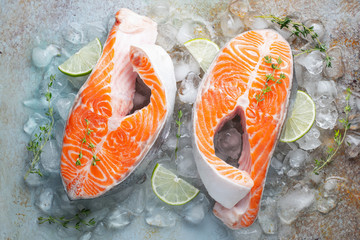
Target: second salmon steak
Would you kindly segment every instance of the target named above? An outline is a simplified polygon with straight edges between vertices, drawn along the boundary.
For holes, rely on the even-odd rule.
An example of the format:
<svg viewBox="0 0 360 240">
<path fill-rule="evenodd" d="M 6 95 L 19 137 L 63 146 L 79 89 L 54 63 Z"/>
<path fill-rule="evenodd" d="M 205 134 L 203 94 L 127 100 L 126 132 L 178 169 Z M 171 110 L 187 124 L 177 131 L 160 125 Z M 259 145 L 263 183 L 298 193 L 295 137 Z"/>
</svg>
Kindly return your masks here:
<svg viewBox="0 0 360 240">
<path fill-rule="evenodd" d="M 290 46 L 282 36 L 273 30 L 258 30 L 242 33 L 227 43 L 217 56 L 208 70 L 201 83 L 193 111 L 194 144 L 197 151 L 196 164 L 201 178 L 211 197 L 218 202 L 214 206 L 214 214 L 230 227 L 236 229 L 249 226 L 255 221 L 259 208 L 267 171 L 269 164 L 286 117 L 292 85 L 293 71 L 293 60 Z"/>
</svg>

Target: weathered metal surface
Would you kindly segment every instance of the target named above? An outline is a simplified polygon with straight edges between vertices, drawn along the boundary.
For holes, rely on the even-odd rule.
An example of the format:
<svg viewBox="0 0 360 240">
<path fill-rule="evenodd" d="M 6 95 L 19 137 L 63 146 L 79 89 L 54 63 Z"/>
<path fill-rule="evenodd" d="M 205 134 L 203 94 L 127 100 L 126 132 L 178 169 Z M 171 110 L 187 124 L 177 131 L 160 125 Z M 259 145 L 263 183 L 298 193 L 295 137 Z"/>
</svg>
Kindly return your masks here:
<svg viewBox="0 0 360 240">
<path fill-rule="evenodd" d="M 27 156 L 26 145 L 26 137 L 22 129 L 30 111 L 22 106 L 22 101 L 31 97 L 35 89 L 35 81 L 31 61 L 31 50 L 38 43 L 38 39 L 52 39 L 51 35 L 58 32 L 71 22 L 83 23 L 96 19 L 107 17 L 121 7 L 128 7 L 140 13 L 146 14 L 146 7 L 151 1 L 87 1 L 83 0 L 77 1 L 66 0 L 52 1 L 41 0 L 33 1 L 20 0 L 14 1 L 0 0 L 0 140 L 0 239 L 27 239 L 31 238 L 46 239 L 44 233 L 35 232 L 37 210 L 34 208 L 30 192 L 23 182 L 24 162 Z M 329 35 L 330 45 L 340 46 L 344 52 L 345 76 L 338 81 L 343 84 L 351 87 L 356 95 L 360 96 L 360 2 L 356 0 L 253 0 L 249 2 L 253 9 L 263 14 L 270 14 L 283 15 L 294 12 L 298 12 L 302 19 L 320 19 L 324 24 Z M 359 201 L 360 165 L 359 159 L 347 160 L 340 155 L 326 170 L 326 176 L 341 176 L 349 180 L 346 186 L 339 186 L 341 193 L 341 200 L 335 210 L 326 215 L 315 211 L 301 216 L 293 225 L 296 232 L 292 232 L 285 238 L 310 239 L 355 239 L 359 237 L 360 206 Z M 217 13 L 223 11 L 227 7 L 228 2 L 198 1 L 173 1 L 171 3 L 180 14 L 196 14 L 208 20 L 216 19 Z M 287 186 L 296 185 L 295 180 Z M 177 239 L 175 234 L 172 238 Z"/>
</svg>

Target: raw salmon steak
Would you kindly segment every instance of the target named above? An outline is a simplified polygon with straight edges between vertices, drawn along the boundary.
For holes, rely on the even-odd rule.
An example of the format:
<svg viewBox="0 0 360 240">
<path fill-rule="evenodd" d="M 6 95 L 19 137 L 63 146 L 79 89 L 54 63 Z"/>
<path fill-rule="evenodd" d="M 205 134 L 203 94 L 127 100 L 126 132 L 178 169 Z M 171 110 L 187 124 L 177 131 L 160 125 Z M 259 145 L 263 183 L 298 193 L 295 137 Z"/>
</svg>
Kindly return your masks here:
<svg viewBox="0 0 360 240">
<path fill-rule="evenodd" d="M 253 223 L 257 216 L 269 163 L 286 117 L 293 77 L 293 61 L 290 46 L 282 36 L 273 30 L 257 30 L 243 33 L 228 42 L 215 59 L 204 77 L 201 83 L 193 111 L 194 143 L 197 155 L 196 162 L 199 174 L 211 197 L 218 202 L 214 206 L 214 214 L 230 227 L 236 229 L 249 226 Z M 280 69 L 276 70 L 274 75 L 277 80 L 282 72 L 286 76 L 279 84 L 269 80 L 270 91 L 263 95 L 263 101 L 256 100 L 256 95 L 260 94 L 265 86 L 266 74 L 271 74 L 273 70 L 270 63 L 265 62 L 265 56 L 271 56 L 274 64 L 278 64 L 275 60 L 280 57 L 283 62 L 279 65 Z M 239 149 L 238 154 L 229 151 L 230 157 L 220 159 L 215 142 L 221 142 L 225 146 L 233 144 Z M 232 165 L 228 159 L 236 158 Z M 219 134 L 226 127 L 226 134 Z"/>
<path fill-rule="evenodd" d="M 165 124 L 166 118 L 172 114 L 176 90 L 173 66 L 171 59 L 162 48 L 154 44 L 157 36 L 157 28 L 156 23 L 127 9 L 121 9 L 116 15 L 116 21 L 106 41 L 102 55 L 89 78 L 79 91 L 66 124 L 61 159 L 61 176 L 68 195 L 70 199 L 85 199 L 99 196 L 121 182 L 138 166 L 150 149 L 159 135 Z M 143 82 L 151 91 L 149 103 L 142 108 L 133 111 L 133 106 L 137 75 L 139 75 Z"/>
</svg>

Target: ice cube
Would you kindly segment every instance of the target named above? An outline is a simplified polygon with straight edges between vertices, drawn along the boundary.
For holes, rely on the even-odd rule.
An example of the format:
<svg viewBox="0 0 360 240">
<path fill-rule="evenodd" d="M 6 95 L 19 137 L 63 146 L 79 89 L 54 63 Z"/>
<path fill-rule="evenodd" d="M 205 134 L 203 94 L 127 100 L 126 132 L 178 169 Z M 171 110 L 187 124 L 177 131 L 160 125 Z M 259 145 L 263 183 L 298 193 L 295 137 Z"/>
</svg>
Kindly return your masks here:
<svg viewBox="0 0 360 240">
<path fill-rule="evenodd" d="M 260 240 L 262 234 L 262 230 L 258 222 L 254 222 L 253 224 L 246 228 L 243 228 L 239 230 L 234 230 L 233 233 L 234 239 L 238 239 L 255 240 Z"/>
<path fill-rule="evenodd" d="M 340 177 L 336 177 L 330 177 L 326 179 L 324 184 L 323 187 L 323 196 L 326 197 L 332 196 L 336 196 L 340 187 L 342 182 L 347 180 L 345 179 Z"/>
<path fill-rule="evenodd" d="M 326 129 L 333 129 L 335 126 L 337 122 L 338 114 L 338 112 L 334 103 L 332 103 L 329 105 L 324 107 L 320 107 L 320 106 L 316 108 L 316 125 L 321 128 Z"/>
<path fill-rule="evenodd" d="M 309 19 L 311 20 L 307 20 L 304 24 L 309 28 L 313 28 L 313 30 L 317 35 L 318 39 L 320 39 L 321 40 L 324 36 L 326 31 L 324 26 L 322 22 L 319 20 Z M 308 35 L 308 40 L 312 40 L 311 35 Z"/>
<path fill-rule="evenodd" d="M 100 21 L 96 21 L 94 22 L 86 23 L 84 27 L 84 31 L 86 36 L 86 40 L 89 42 L 95 40 L 93 39 L 97 38 L 101 41 L 105 40 L 106 35 L 107 31 L 104 23 Z"/>
<path fill-rule="evenodd" d="M 48 102 L 47 102 L 45 97 L 43 96 L 40 98 L 34 98 L 27 100 L 26 100 L 22 103 L 27 107 L 37 111 L 46 111 L 48 108 Z"/>
<path fill-rule="evenodd" d="M 171 227 L 175 226 L 176 220 L 176 215 L 174 212 L 163 206 L 157 206 L 146 211 L 145 218 L 146 223 L 153 226 L 162 227 Z"/>
<path fill-rule="evenodd" d="M 53 132 L 54 132 L 54 135 L 60 149 L 62 148 L 63 139 L 65 127 L 65 122 L 63 120 L 59 120 L 57 121 L 56 121 Z"/>
<path fill-rule="evenodd" d="M 184 80 L 186 77 L 190 72 L 194 72 L 195 74 L 199 74 L 200 72 L 200 67 L 198 63 L 194 60 L 190 60 L 187 62 L 182 61 L 180 62 L 175 62 L 174 65 L 175 77 L 177 82 Z"/>
<path fill-rule="evenodd" d="M 156 43 L 157 44 L 164 48 L 166 51 L 170 51 L 174 46 L 176 44 L 176 40 L 177 30 L 172 25 L 168 24 L 160 24 L 162 25 L 158 25 L 158 34 L 157 38 Z"/>
<path fill-rule="evenodd" d="M 329 104 L 337 96 L 337 92 L 336 83 L 333 81 L 317 81 L 312 85 L 306 86 L 306 89 L 310 91 L 309 92 L 313 98 L 320 106 L 325 106 Z M 311 91 L 309 88 L 311 88 L 312 87 Z"/>
<path fill-rule="evenodd" d="M 58 144 L 57 144 L 56 140 L 50 140 L 44 147 L 41 154 L 41 163 L 46 172 L 53 173 L 59 173 L 60 171 L 60 152 L 58 148 Z"/>
<path fill-rule="evenodd" d="M 288 177 L 292 178 L 300 175 L 300 172 L 296 169 L 291 169 L 286 173 Z"/>
<path fill-rule="evenodd" d="M 145 205 L 145 192 L 143 187 L 141 185 L 133 190 L 131 194 L 123 203 L 123 204 L 131 213 L 135 215 L 139 215 L 144 211 Z"/>
<path fill-rule="evenodd" d="M 52 94 L 52 100 L 56 98 L 66 87 L 68 83 L 68 81 L 66 77 L 62 74 L 57 74 L 59 75 L 56 75 L 52 85 L 49 89 Z M 57 68 L 54 66 L 50 66 L 48 70 L 44 75 L 43 79 L 40 84 L 40 93 L 44 95 L 48 90 L 48 85 L 50 81 L 50 76 L 54 74 L 54 72 L 58 72 Z"/>
<path fill-rule="evenodd" d="M 337 202 L 334 198 L 328 197 L 329 198 L 324 197 L 320 197 L 317 201 L 316 207 L 318 211 L 324 214 L 326 214 L 336 207 L 337 203 Z"/>
<path fill-rule="evenodd" d="M 176 148 L 177 140 L 176 136 L 171 136 L 173 135 L 169 136 L 162 146 L 162 149 L 165 151 L 170 152 L 172 153 L 175 149 Z"/>
<path fill-rule="evenodd" d="M 182 102 L 192 104 L 195 102 L 197 94 L 197 90 L 199 82 L 201 81 L 200 77 L 196 74 L 192 72 L 191 71 L 181 83 L 179 90 L 179 97 Z"/>
<path fill-rule="evenodd" d="M 52 207 L 52 202 L 54 197 L 54 193 L 52 189 L 50 188 L 44 188 L 40 193 L 37 200 L 36 205 L 39 209 L 45 213 L 49 213 Z"/>
<path fill-rule="evenodd" d="M 271 164 L 270 162 L 271 167 L 272 167 L 276 170 L 280 170 L 282 167 L 282 162 L 278 160 L 274 155 L 271 159 Z"/>
<path fill-rule="evenodd" d="M 53 202 L 52 210 L 52 214 L 60 216 L 68 215 L 66 214 L 72 215 L 76 214 L 78 211 L 79 210 L 74 202 L 69 200 L 69 199 L 66 193 L 65 192 L 64 188 L 60 188 L 60 191 L 57 191 L 57 194 L 55 194 Z"/>
<path fill-rule="evenodd" d="M 110 231 L 105 227 L 105 224 L 101 221 L 100 223 L 99 221 L 92 233 L 93 236 L 91 237 L 94 239 L 102 239 L 105 237 L 103 237 L 106 233 L 106 232 Z"/>
<path fill-rule="evenodd" d="M 68 79 L 70 83 L 75 87 L 73 88 L 80 89 L 80 87 L 84 84 L 87 79 L 88 79 L 89 75 L 84 75 L 86 76 L 78 77 L 70 77 L 69 75 Z"/>
<path fill-rule="evenodd" d="M 319 140 L 320 134 L 319 130 L 314 126 L 309 130 L 310 131 L 303 136 L 303 137 L 296 141 L 299 145 L 300 148 L 306 150 L 313 150 L 320 146 L 321 145 L 321 141 Z"/>
<path fill-rule="evenodd" d="M 86 232 L 82 235 L 81 236 L 79 239 L 80 240 L 90 240 L 92 236 L 92 233 L 90 232 Z"/>
<path fill-rule="evenodd" d="M 296 80 L 299 87 L 305 87 L 304 84 L 305 83 L 304 78 L 304 67 L 302 65 L 295 63 L 294 64 L 294 68 Z"/>
<path fill-rule="evenodd" d="M 355 158 L 359 155 L 360 151 L 360 134 L 359 134 L 356 132 L 351 132 L 349 133 L 348 133 L 345 140 L 348 146 L 347 147 L 346 153 L 349 158 Z"/>
<path fill-rule="evenodd" d="M 204 23 L 198 21 L 194 21 L 189 19 L 185 20 L 183 24 L 180 28 L 177 34 L 176 38 L 180 43 L 184 43 L 189 40 L 196 38 L 204 38 L 211 39 L 211 37 L 209 31 Z"/>
<path fill-rule="evenodd" d="M 28 186 L 32 187 L 36 187 L 44 184 L 46 181 L 47 180 L 45 176 L 40 177 L 42 176 L 39 175 L 34 173 L 30 174 L 29 174 L 25 180 L 25 182 Z"/>
<path fill-rule="evenodd" d="M 181 138 L 180 139 L 180 147 L 184 147 L 188 145 L 191 145 L 192 129 L 192 114 L 191 109 L 192 105 L 183 105 L 182 108 L 183 115 L 182 120 L 181 118 L 182 123 L 180 131 Z"/>
<path fill-rule="evenodd" d="M 290 151 L 286 157 L 289 161 L 290 166 L 293 168 L 299 168 L 303 166 L 305 162 L 308 157 L 308 153 L 307 152 L 300 149 L 298 149 L 296 150 Z"/>
<path fill-rule="evenodd" d="M 210 203 L 206 196 L 204 194 L 200 193 L 196 197 L 196 198 L 192 200 L 188 203 L 182 208 L 178 210 L 179 215 L 181 216 L 187 221 L 193 224 L 199 224 L 204 218 L 207 212 L 209 211 Z"/>
<path fill-rule="evenodd" d="M 259 18 L 255 17 L 258 16 L 262 15 L 257 12 L 251 11 L 246 14 L 244 19 L 244 23 L 246 27 L 253 30 L 256 29 L 265 29 L 269 27 L 269 23 L 264 19 L 263 18 Z"/>
<path fill-rule="evenodd" d="M 259 212 L 258 217 L 259 223 L 265 234 L 275 234 L 277 231 L 278 222 L 276 212 L 276 201 L 273 199 L 268 197 L 265 201 L 262 202 L 261 209 Z"/>
<path fill-rule="evenodd" d="M 355 104 L 358 110 L 360 111 L 360 97 L 356 97 L 355 100 Z"/>
<path fill-rule="evenodd" d="M 279 217 L 282 222 L 286 224 L 290 224 L 299 216 L 300 212 L 309 207 L 314 202 L 315 198 L 315 194 L 313 191 L 306 188 L 300 188 L 302 189 L 298 189 L 290 191 L 280 198 L 277 204 L 277 212 Z"/>
<path fill-rule="evenodd" d="M 331 67 L 326 67 L 324 70 L 324 75 L 328 77 L 335 80 L 343 76 L 344 74 L 344 64 L 342 58 L 342 51 L 340 47 L 336 46 L 331 48 L 327 51 L 328 56 L 331 57 Z"/>
<path fill-rule="evenodd" d="M 189 73 L 192 72 L 197 75 L 201 74 L 200 73 L 200 66 L 199 64 L 190 53 L 188 50 L 183 47 L 181 47 L 172 52 L 171 53 L 171 57 L 173 61 L 175 76 L 177 82 L 184 80 Z"/>
<path fill-rule="evenodd" d="M 59 47 L 56 46 L 51 44 L 44 49 L 39 47 L 35 47 L 32 52 L 32 59 L 33 63 L 36 67 L 43 68 L 49 65 L 54 56 L 60 55 L 60 52 Z"/>
<path fill-rule="evenodd" d="M 145 184 L 146 206 L 145 219 L 146 223 L 153 226 L 162 227 L 171 227 L 175 225 L 177 217 L 176 213 L 167 205 L 158 198 L 154 193 L 151 186 L 151 181 L 147 181 L 143 184 Z"/>
<path fill-rule="evenodd" d="M 50 120 L 42 115 L 36 112 L 30 115 L 28 120 L 24 125 L 24 131 L 31 136 L 35 129 L 38 129 L 39 126 L 43 126 L 50 123 Z"/>
<path fill-rule="evenodd" d="M 243 32 L 244 28 L 244 25 L 241 20 L 238 16 L 234 15 L 230 12 L 227 12 L 221 16 L 220 20 L 220 24 L 222 32 L 222 34 L 226 37 L 233 37 L 242 32 Z"/>
<path fill-rule="evenodd" d="M 168 1 L 163 0 L 159 0 L 155 2 L 157 3 L 152 4 L 150 8 L 149 15 L 150 19 L 151 18 L 158 23 L 160 23 L 165 22 L 168 18 L 170 14 L 170 5 Z"/>
<path fill-rule="evenodd" d="M 294 142 L 290 142 L 286 144 L 293 150 L 297 150 L 299 148 L 297 146 Z"/>
<path fill-rule="evenodd" d="M 247 0 L 236 0 L 231 3 L 229 7 L 230 12 L 234 14 L 235 15 L 239 16 L 240 18 L 244 18 L 245 16 L 248 12 L 250 7 L 249 8 L 249 4 Z"/>
<path fill-rule="evenodd" d="M 309 179 L 316 185 L 317 185 L 322 181 L 323 177 L 323 173 L 321 172 L 318 173 L 320 174 L 315 174 L 312 170 L 308 175 Z"/>
<path fill-rule="evenodd" d="M 84 35 L 82 27 L 79 23 L 72 22 L 74 23 L 70 23 L 68 27 L 66 27 L 64 33 L 63 31 L 63 36 L 65 40 L 73 44 L 80 44 L 84 43 Z"/>
<path fill-rule="evenodd" d="M 306 53 L 301 55 L 297 57 L 296 62 L 305 67 L 309 73 L 316 75 L 322 72 L 324 65 L 324 58 L 323 54 L 318 51 L 314 51 L 308 54 Z"/>
<path fill-rule="evenodd" d="M 187 147 L 180 149 L 177 154 L 177 158 L 175 162 L 177 166 L 177 171 L 181 176 L 193 178 L 198 178 L 198 175 L 194 157 L 192 148 L 188 147 Z"/>
<path fill-rule="evenodd" d="M 121 207 L 117 207 L 116 209 L 111 212 L 109 216 L 105 219 L 105 225 L 106 225 L 108 229 L 118 229 L 126 226 L 130 223 L 132 219 L 132 215 L 130 211 Z"/>
<path fill-rule="evenodd" d="M 286 175 L 290 178 L 296 177 L 300 175 L 300 171 L 299 170 L 295 168 L 292 168 L 288 171 L 287 171 Z"/>
<path fill-rule="evenodd" d="M 61 118 L 66 121 L 71 107 L 72 107 L 74 101 L 76 96 L 74 93 L 70 93 L 63 97 L 58 99 L 55 105 L 56 105 L 57 110 Z"/>
</svg>

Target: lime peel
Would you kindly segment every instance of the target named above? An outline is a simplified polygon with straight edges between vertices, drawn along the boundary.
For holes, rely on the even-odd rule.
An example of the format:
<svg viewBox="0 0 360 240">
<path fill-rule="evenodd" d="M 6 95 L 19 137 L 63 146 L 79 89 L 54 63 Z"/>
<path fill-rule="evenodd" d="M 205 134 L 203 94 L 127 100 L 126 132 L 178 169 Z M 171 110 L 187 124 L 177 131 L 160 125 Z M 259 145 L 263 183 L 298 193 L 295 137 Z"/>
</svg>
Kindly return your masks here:
<svg viewBox="0 0 360 240">
<path fill-rule="evenodd" d="M 82 76 L 86 75 L 90 73 L 100 57 L 102 53 L 102 46 L 100 40 L 97 38 L 90 42 L 69 58 L 57 68 L 65 74 L 74 77 Z"/>
<path fill-rule="evenodd" d="M 219 51 L 219 48 L 216 43 L 215 43 L 208 39 L 204 38 L 196 38 L 188 41 L 184 43 L 185 46 L 197 61 L 202 69 L 206 71 Z"/>
<path fill-rule="evenodd" d="M 161 200 L 166 203 L 170 205 L 182 205 L 187 203 L 196 197 L 199 192 L 199 190 L 181 178 L 177 177 L 174 173 L 164 167 L 160 164 L 157 163 L 154 169 L 152 174 L 151 181 L 152 188 L 156 196 Z"/>
<path fill-rule="evenodd" d="M 295 102 L 291 116 L 287 120 L 287 121 L 284 125 L 283 130 L 281 134 L 280 141 L 283 142 L 293 142 L 299 139 L 305 135 L 309 131 L 313 125 L 315 121 L 316 115 L 316 110 L 315 103 L 308 94 L 302 91 L 298 90 L 297 93 Z"/>
</svg>

